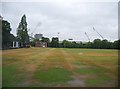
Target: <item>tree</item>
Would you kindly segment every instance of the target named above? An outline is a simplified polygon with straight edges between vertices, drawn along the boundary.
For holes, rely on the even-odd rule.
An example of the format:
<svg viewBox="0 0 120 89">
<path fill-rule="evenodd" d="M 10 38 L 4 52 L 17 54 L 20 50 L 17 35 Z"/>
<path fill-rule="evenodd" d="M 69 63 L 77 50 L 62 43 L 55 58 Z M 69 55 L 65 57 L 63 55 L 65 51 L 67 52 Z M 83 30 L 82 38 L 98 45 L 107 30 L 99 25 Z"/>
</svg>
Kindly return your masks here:
<svg viewBox="0 0 120 89">
<path fill-rule="evenodd" d="M 45 37 L 42 37 L 42 41 L 41 39 L 42 42 L 46 42 L 49 48 L 50 44 L 50 39 Z"/>
<path fill-rule="evenodd" d="M 91 42 L 87 42 L 84 46 L 87 48 L 92 48 L 93 47 L 93 43 Z"/>
<path fill-rule="evenodd" d="M 10 32 L 11 30 L 10 23 L 8 21 L 2 20 L 2 49 L 5 49 L 10 48 L 11 42 L 11 41 L 10 37 L 11 39 L 10 35 L 11 36 Z"/>
<path fill-rule="evenodd" d="M 97 49 L 101 48 L 101 40 L 99 39 L 95 39 L 93 42 L 93 47 L 95 48 L 99 48 Z"/>
<path fill-rule="evenodd" d="M 65 40 L 63 40 L 62 44 L 64 48 L 79 48 L 79 44 L 74 41 L 72 42 Z"/>
<path fill-rule="evenodd" d="M 70 48 L 71 46 L 71 42 L 67 41 L 68 40 L 63 40 L 63 44 L 62 42 L 64 48 Z"/>
<path fill-rule="evenodd" d="M 34 47 L 35 47 L 36 42 L 40 42 L 40 40 L 35 38 L 34 37 L 33 41 L 30 42 L 30 45 Z"/>
<path fill-rule="evenodd" d="M 83 43 L 80 41 L 79 45 L 78 43 L 79 47 L 79 48 L 83 48 Z"/>
<path fill-rule="evenodd" d="M 58 37 L 53 37 L 51 43 L 51 47 L 59 47 L 59 41 Z"/>
<path fill-rule="evenodd" d="M 101 45 L 103 49 L 107 49 L 110 48 L 111 44 L 110 46 L 110 42 L 107 42 L 109 41 L 105 39 L 100 42 L 102 42 Z"/>
<path fill-rule="evenodd" d="M 120 40 L 117 40 L 113 42 L 113 48 L 116 49 L 120 49 Z"/>
<path fill-rule="evenodd" d="M 17 30 L 17 37 L 20 44 L 20 47 L 26 47 L 29 43 L 29 37 L 28 33 L 27 28 L 26 16 L 24 14 L 22 18 L 21 17 L 21 22 L 20 22 L 18 27 Z"/>
<path fill-rule="evenodd" d="M 64 48 L 67 46 L 67 44 L 66 46 L 67 40 L 63 40 L 62 44 Z"/>
<path fill-rule="evenodd" d="M 40 41 L 50 43 L 50 39 L 45 37 L 42 37 L 42 40 Z"/>
</svg>

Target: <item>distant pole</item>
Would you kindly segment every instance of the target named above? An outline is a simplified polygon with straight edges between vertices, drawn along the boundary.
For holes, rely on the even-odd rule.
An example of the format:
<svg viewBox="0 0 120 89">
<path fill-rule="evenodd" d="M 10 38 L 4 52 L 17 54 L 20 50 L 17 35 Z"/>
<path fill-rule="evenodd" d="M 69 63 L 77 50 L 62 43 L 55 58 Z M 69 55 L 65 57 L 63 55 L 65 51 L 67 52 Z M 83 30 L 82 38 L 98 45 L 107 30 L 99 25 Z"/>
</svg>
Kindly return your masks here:
<svg viewBox="0 0 120 89">
<path fill-rule="evenodd" d="M 40 25 L 41 27 L 41 22 L 38 22 L 38 23 L 34 29 L 31 34 L 32 37 L 33 35 L 33 34 Z"/>
<path fill-rule="evenodd" d="M 87 37 L 90 43 L 90 39 L 86 32 L 85 33 L 85 34 Z"/>
<path fill-rule="evenodd" d="M 93 30 L 97 32 L 102 39 L 104 40 L 103 36 L 96 30 L 95 29 L 93 26 Z"/>
</svg>

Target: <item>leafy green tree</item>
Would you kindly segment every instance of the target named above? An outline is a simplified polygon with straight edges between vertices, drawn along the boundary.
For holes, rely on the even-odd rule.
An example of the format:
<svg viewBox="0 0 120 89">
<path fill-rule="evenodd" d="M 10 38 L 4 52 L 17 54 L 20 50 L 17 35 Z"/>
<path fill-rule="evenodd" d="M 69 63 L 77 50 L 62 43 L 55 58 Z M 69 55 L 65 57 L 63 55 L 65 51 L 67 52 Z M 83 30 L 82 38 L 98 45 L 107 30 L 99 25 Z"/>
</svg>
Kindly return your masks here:
<svg viewBox="0 0 120 89">
<path fill-rule="evenodd" d="M 10 24 L 8 21 L 2 20 L 2 49 L 5 49 L 10 48 L 11 42 L 10 36 L 12 35 L 10 33 L 11 29 Z"/>
<path fill-rule="evenodd" d="M 17 29 L 17 37 L 21 47 L 26 47 L 29 43 L 29 37 L 28 33 L 27 28 L 26 16 L 24 14 L 23 16 L 20 23 L 19 24 L 18 28 Z"/>
<path fill-rule="evenodd" d="M 68 40 L 63 40 L 63 44 L 62 42 L 64 48 L 79 48 L 79 44 L 74 41 L 75 42 L 66 41 Z"/>
<path fill-rule="evenodd" d="M 35 47 L 36 42 L 42 42 L 38 39 L 35 39 L 34 37 L 33 41 L 30 42 L 30 45 L 34 47 Z"/>
<path fill-rule="evenodd" d="M 62 42 L 64 48 L 69 48 L 71 44 L 70 43 L 69 41 L 65 40 L 63 40 L 63 44 Z"/>
<path fill-rule="evenodd" d="M 84 47 L 87 48 L 92 48 L 93 47 L 93 43 L 91 42 L 87 42 Z"/>
<path fill-rule="evenodd" d="M 78 48 L 79 45 L 74 41 L 75 42 L 71 42 L 72 49 L 73 48 Z"/>
<path fill-rule="evenodd" d="M 50 39 L 45 37 L 42 37 L 42 40 L 40 41 L 50 43 Z"/>
<path fill-rule="evenodd" d="M 120 40 L 117 40 L 113 42 L 113 48 L 116 49 L 120 49 Z"/>
<path fill-rule="evenodd" d="M 42 41 L 41 39 L 42 42 L 46 42 L 48 47 L 50 46 L 50 39 L 45 37 L 42 37 Z"/>
<path fill-rule="evenodd" d="M 53 37 L 51 43 L 51 47 L 59 47 L 59 41 L 58 37 Z"/>
<path fill-rule="evenodd" d="M 101 45 L 103 49 L 107 49 L 112 47 L 111 46 L 110 41 L 109 43 L 107 39 L 105 39 L 100 42 L 102 42 Z"/>
<path fill-rule="evenodd" d="M 79 44 L 79 48 L 83 48 L 83 43 L 81 41 Z"/>
<path fill-rule="evenodd" d="M 95 48 L 99 48 L 97 49 L 101 48 L 101 43 L 102 43 L 100 39 L 95 39 L 93 42 L 93 47 Z"/>
<path fill-rule="evenodd" d="M 63 40 L 62 44 L 65 49 L 66 46 L 66 42 L 68 41 L 64 40 Z"/>
</svg>

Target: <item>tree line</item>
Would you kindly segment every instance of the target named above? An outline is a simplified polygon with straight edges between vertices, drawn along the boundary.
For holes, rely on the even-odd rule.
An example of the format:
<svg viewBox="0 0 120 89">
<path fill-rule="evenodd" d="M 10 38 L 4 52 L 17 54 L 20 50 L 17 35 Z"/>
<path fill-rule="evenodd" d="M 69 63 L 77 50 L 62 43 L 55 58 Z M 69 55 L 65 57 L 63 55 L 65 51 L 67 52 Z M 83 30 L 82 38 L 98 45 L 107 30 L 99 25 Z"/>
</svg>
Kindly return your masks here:
<svg viewBox="0 0 120 89">
<path fill-rule="evenodd" d="M 100 39 L 96 39 L 92 42 L 79 42 L 71 41 L 73 42 L 66 40 L 61 41 L 63 42 L 59 42 L 59 38 L 57 37 L 53 37 L 51 41 L 50 40 L 49 38 L 42 37 L 42 40 L 36 39 L 34 39 L 34 40 L 30 42 L 31 46 L 35 47 L 35 43 L 38 42 L 46 42 L 48 45 L 48 47 L 61 48 L 87 48 L 102 49 L 120 49 L 120 40 L 117 40 L 113 42 L 110 42 L 106 39 L 102 40 Z"/>
<path fill-rule="evenodd" d="M 53 37 L 51 41 L 50 40 L 50 39 L 46 37 L 42 37 L 42 39 L 41 40 L 33 38 L 35 39 L 32 41 L 29 40 L 29 38 L 27 26 L 26 16 L 24 15 L 23 15 L 19 24 L 17 28 L 17 36 L 14 36 L 14 35 L 10 33 L 12 29 L 11 28 L 10 23 L 6 20 L 1 19 L 3 20 L 1 20 L 2 24 L 2 49 L 5 49 L 12 48 L 13 42 L 14 41 L 20 42 L 19 43 L 19 47 L 29 47 L 30 45 L 34 47 L 35 47 L 35 43 L 38 42 L 46 42 L 48 46 L 48 47 L 59 48 L 87 48 L 102 49 L 120 49 L 120 40 L 117 40 L 113 42 L 110 42 L 106 39 L 102 40 L 100 39 L 96 39 L 92 42 L 79 42 L 71 41 L 73 42 L 66 40 L 62 40 L 64 41 L 60 42 L 58 37 Z"/>
</svg>

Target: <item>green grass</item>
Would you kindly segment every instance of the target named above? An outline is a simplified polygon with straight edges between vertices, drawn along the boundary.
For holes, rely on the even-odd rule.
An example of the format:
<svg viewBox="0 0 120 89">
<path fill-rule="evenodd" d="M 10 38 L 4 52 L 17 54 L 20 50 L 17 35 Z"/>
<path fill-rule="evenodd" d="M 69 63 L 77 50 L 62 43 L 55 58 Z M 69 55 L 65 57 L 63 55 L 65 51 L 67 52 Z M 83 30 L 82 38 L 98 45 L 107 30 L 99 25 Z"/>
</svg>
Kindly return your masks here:
<svg viewBox="0 0 120 89">
<path fill-rule="evenodd" d="M 83 64 L 79 61 L 74 61 L 73 64 L 76 65 L 85 65 Z"/>
<path fill-rule="evenodd" d="M 92 78 L 86 79 L 86 84 L 87 82 L 88 86 L 95 86 L 99 84 L 103 85 L 104 84 L 107 82 L 110 82 L 111 81 L 111 77 L 108 76 L 103 74 L 104 75 L 97 76 L 96 78 Z"/>
<path fill-rule="evenodd" d="M 82 68 L 76 69 L 76 73 L 81 74 L 100 74 L 106 72 L 107 70 L 103 68 L 97 67 L 91 67 L 87 68 Z"/>
<path fill-rule="evenodd" d="M 96 72 L 96 71 L 89 69 L 78 69 L 77 68 L 76 73 L 83 74 L 95 74 Z"/>
<path fill-rule="evenodd" d="M 18 65 L 11 65 L 7 66 L 3 66 L 2 74 L 3 76 L 3 87 L 13 87 L 22 82 L 23 78 L 23 76 L 19 70 L 18 67 Z"/>
<path fill-rule="evenodd" d="M 76 71 L 75 72 L 81 75 L 89 75 L 89 77 L 85 79 L 85 84 L 86 82 L 87 86 L 98 86 L 107 84 L 107 82 L 112 81 L 112 77 L 109 75 L 108 75 L 104 73 L 109 73 L 109 70 L 108 70 L 104 68 L 92 66 L 93 67 L 85 68 L 80 68 L 76 69 Z"/>
<path fill-rule="evenodd" d="M 101 67 L 94 66 L 90 66 L 87 68 L 79 68 L 75 70 L 76 73 L 81 74 L 92 74 L 99 75 L 103 74 L 107 72 L 107 73 L 111 72 L 109 70 Z"/>
<path fill-rule="evenodd" d="M 52 69 L 44 70 L 40 70 L 36 71 L 35 76 L 34 77 L 38 80 L 43 83 L 65 83 L 70 80 L 71 80 L 71 76 L 70 78 L 71 72 L 70 71 L 60 68 L 50 68 Z"/>
<path fill-rule="evenodd" d="M 79 49 L 75 48 L 77 49 L 73 48 L 69 49 L 70 48 L 64 48 L 63 50 L 67 51 L 68 52 L 72 52 L 77 53 L 81 52 L 84 53 L 89 52 L 102 53 L 117 53 L 119 51 L 115 50 L 105 49 L 85 49 L 77 48 Z"/>
</svg>

